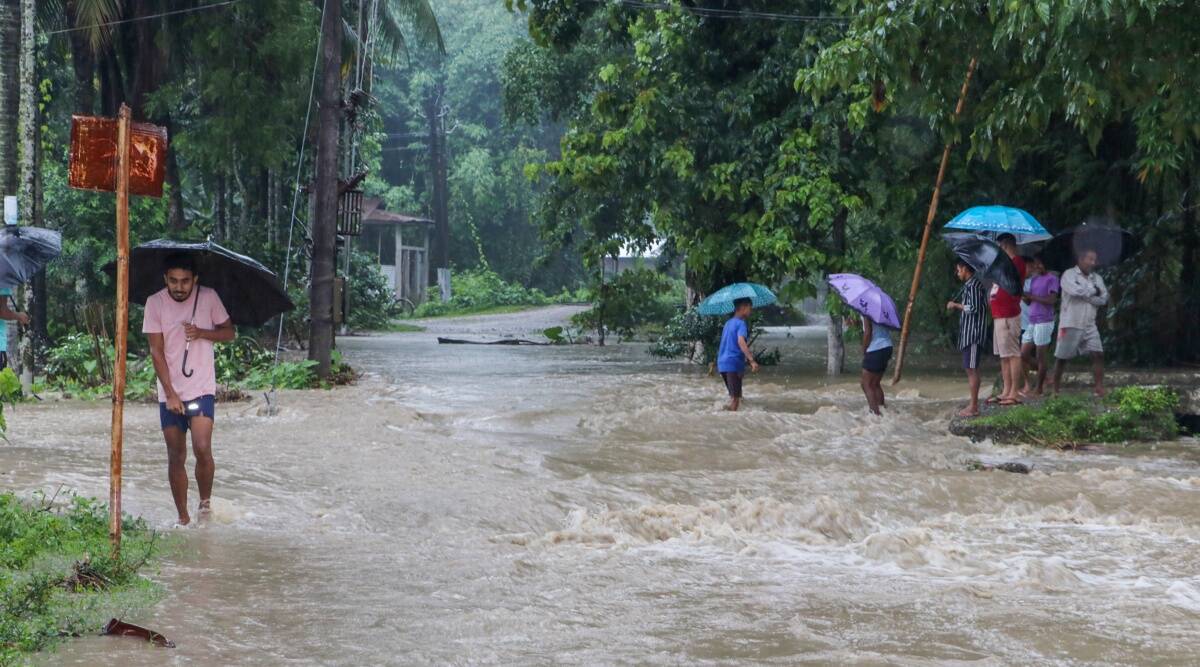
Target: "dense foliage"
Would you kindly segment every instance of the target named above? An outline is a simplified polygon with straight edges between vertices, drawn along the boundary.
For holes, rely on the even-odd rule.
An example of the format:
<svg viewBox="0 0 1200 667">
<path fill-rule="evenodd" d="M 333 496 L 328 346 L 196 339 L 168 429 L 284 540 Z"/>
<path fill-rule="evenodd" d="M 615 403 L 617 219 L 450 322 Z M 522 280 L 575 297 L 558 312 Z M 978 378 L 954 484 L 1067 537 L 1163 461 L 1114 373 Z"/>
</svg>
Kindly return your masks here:
<svg viewBox="0 0 1200 667">
<path fill-rule="evenodd" d="M 47 648 L 65 636 L 97 633 L 108 619 L 154 603 L 158 588 L 137 573 L 153 559 L 159 538 L 142 519 L 124 518 L 122 529 L 122 549 L 119 557 L 113 558 L 108 535 L 108 515 L 106 507 L 85 498 L 73 497 L 68 505 L 55 504 L 42 497 L 38 503 L 25 502 L 10 494 L 0 494 L 0 664 L 17 664 L 23 655 Z"/>
<path fill-rule="evenodd" d="M 622 272 L 596 288 L 591 308 L 572 317 L 573 323 L 585 330 L 597 331 L 601 329 L 610 330 L 623 338 L 631 338 L 638 330 L 653 326 L 661 326 L 683 309 L 685 289 L 682 281 L 654 269 L 642 267 Z"/>
<path fill-rule="evenodd" d="M 430 301 L 416 307 L 414 317 L 427 317 L 472 314 L 530 306 L 548 305 L 554 303 L 566 303 L 584 300 L 585 294 L 566 291 L 552 297 L 535 288 L 527 288 L 518 283 L 505 281 L 497 272 L 484 268 L 452 273 L 452 299 L 446 302 Z"/>
<path fill-rule="evenodd" d="M 736 278 L 791 285 L 796 297 L 823 271 L 851 270 L 869 275 L 895 296 L 905 295 L 942 146 L 955 141 L 936 226 L 971 204 L 1000 203 L 1025 207 L 1055 232 L 1097 215 L 1135 231 L 1143 246 L 1134 260 L 1107 272 L 1115 300 L 1105 313 L 1109 352 L 1139 361 L 1200 358 L 1200 342 L 1186 333 L 1200 326 L 1200 237 L 1195 200 L 1198 111 L 1188 102 L 1196 67 L 1198 5 L 1184 0 L 1089 0 L 893 2 L 889 0 L 705 0 L 660 7 L 633 3 L 514 0 L 511 4 L 528 12 L 531 41 L 513 49 L 506 60 L 505 108 L 515 118 L 566 123 L 560 155 L 536 165 L 547 189 L 539 210 L 547 239 L 577 244 L 594 267 L 602 256 L 657 242 L 686 257 L 688 285 L 702 294 Z M 940 306 L 955 290 L 947 254 L 935 240 L 914 320 L 924 335 L 945 339 L 955 324 Z M 971 57 L 979 64 L 961 119 L 950 120 Z M 706 11 L 771 13 L 796 20 L 719 15 Z"/>
</svg>

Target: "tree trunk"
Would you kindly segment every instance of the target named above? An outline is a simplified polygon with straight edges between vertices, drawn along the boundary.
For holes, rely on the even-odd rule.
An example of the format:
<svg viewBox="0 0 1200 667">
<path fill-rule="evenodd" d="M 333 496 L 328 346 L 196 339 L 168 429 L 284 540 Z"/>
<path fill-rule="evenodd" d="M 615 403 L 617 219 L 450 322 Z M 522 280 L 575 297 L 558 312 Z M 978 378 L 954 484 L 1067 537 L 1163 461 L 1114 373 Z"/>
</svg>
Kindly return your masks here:
<svg viewBox="0 0 1200 667">
<path fill-rule="evenodd" d="M 14 158 L 18 153 L 18 113 L 20 93 L 19 79 L 20 31 L 20 0 L 0 0 L 0 157 L 0 195 L 15 195 L 17 191 L 17 162 Z"/>
<path fill-rule="evenodd" d="M 17 157 L 18 152 L 19 102 L 20 98 L 19 69 L 21 26 L 21 11 L 20 0 L 0 0 L 0 157 L 0 195 L 17 195 L 18 181 Z M 7 326 L 6 350 L 17 350 L 17 326 Z"/>
<path fill-rule="evenodd" d="M 1200 358 L 1200 347 L 1194 334 L 1200 326 L 1200 297 L 1196 294 L 1200 287 L 1200 222 L 1197 218 L 1195 207 L 1195 196 L 1191 189 L 1194 185 L 1191 170 L 1186 167 L 1181 175 L 1182 201 L 1182 233 L 1180 238 L 1181 264 L 1177 318 L 1178 333 L 1175 337 L 1177 344 L 1176 357 L 1182 360 L 1194 361 Z"/>
<path fill-rule="evenodd" d="M 83 31 L 73 31 L 68 34 L 70 42 L 72 64 L 74 75 L 75 112 L 80 114 L 89 115 L 95 113 L 95 85 L 94 80 L 96 69 L 96 58 Z M 75 18 L 71 17 L 72 24 L 76 23 Z"/>
<path fill-rule="evenodd" d="M 168 187 L 168 222 L 171 232 L 182 232 L 188 227 L 183 196 L 181 178 L 175 150 L 167 150 L 165 177 Z M 160 119 L 160 124 L 167 128 L 169 137 L 173 129 L 170 117 Z"/>
<path fill-rule="evenodd" d="M 445 91 L 444 76 L 442 72 L 437 72 L 437 82 L 433 87 L 426 101 L 426 112 L 429 128 L 428 132 L 431 190 L 431 217 L 434 223 L 434 231 L 432 259 L 430 266 L 430 280 L 435 280 L 437 268 L 449 268 L 449 242 L 448 197 L 445 114 L 442 103 Z"/>
<path fill-rule="evenodd" d="M 21 142 L 19 169 L 20 173 L 19 209 L 22 225 L 41 226 L 36 214 L 37 208 L 35 201 L 37 141 L 38 137 L 37 109 L 38 101 L 35 72 L 36 65 L 34 28 L 36 20 L 36 9 L 35 0 L 22 0 L 21 32 L 19 129 Z M 36 344 L 33 327 L 26 327 L 21 331 L 20 352 L 20 366 L 23 386 L 27 389 L 32 382 Z M 26 313 L 38 310 L 34 305 L 35 295 L 33 290 L 26 289 L 21 291 L 24 298 L 23 309 Z"/>
<path fill-rule="evenodd" d="M 224 241 L 226 237 L 227 224 L 226 215 L 226 198 L 225 175 L 222 173 L 217 175 L 216 192 L 216 214 L 215 235 L 218 240 Z"/>
<path fill-rule="evenodd" d="M 830 314 L 827 329 L 827 375 L 832 376 L 841 375 L 845 369 L 845 347 L 841 319 Z M 847 219 L 847 213 L 843 210 L 836 215 L 833 221 L 832 236 L 833 254 L 839 264 L 842 260 L 846 247 L 846 235 L 845 230 Z"/>
<path fill-rule="evenodd" d="M 333 303 L 336 221 L 338 198 L 338 143 L 342 113 L 342 102 L 340 73 L 342 41 L 341 2 L 326 3 L 322 24 L 322 82 L 319 106 L 319 124 L 316 161 L 316 216 L 311 225 L 313 247 L 310 280 L 310 318 L 309 359 L 316 362 L 315 372 L 321 379 L 330 375 L 333 338 Z"/>
</svg>

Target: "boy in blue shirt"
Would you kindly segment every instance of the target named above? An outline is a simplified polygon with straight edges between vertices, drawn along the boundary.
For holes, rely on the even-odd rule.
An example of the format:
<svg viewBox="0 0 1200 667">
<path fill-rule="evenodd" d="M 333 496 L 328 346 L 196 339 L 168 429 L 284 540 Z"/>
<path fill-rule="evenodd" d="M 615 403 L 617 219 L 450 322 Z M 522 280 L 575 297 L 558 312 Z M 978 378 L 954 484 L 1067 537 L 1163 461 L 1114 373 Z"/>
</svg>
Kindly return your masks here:
<svg viewBox="0 0 1200 667">
<path fill-rule="evenodd" d="M 748 344 L 749 332 L 747 322 L 752 310 L 752 301 L 746 297 L 734 301 L 735 310 L 732 317 L 724 325 L 717 357 L 717 369 L 722 376 L 731 400 L 726 409 L 730 411 L 737 411 L 742 397 L 742 385 L 746 363 L 750 365 L 752 372 L 757 372 L 759 367 Z"/>
</svg>

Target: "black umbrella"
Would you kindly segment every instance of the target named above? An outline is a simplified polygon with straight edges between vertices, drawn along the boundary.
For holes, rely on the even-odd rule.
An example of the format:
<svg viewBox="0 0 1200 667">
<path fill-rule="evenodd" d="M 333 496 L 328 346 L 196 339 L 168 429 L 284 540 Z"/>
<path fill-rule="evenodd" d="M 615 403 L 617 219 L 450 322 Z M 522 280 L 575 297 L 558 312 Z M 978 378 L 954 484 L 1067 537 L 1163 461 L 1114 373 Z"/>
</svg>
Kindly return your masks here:
<svg viewBox="0 0 1200 667">
<path fill-rule="evenodd" d="M 199 278 L 199 283 L 216 291 L 235 325 L 248 326 L 261 326 L 277 315 L 292 310 L 294 306 L 286 294 L 276 274 L 254 259 L 234 252 L 214 242 L 181 242 L 163 239 L 143 243 L 133 249 L 130 262 L 130 300 L 144 304 L 148 297 L 165 287 L 163 264 L 169 256 L 179 253 L 191 255 Z"/>
<path fill-rule="evenodd" d="M 1132 256 L 1138 249 L 1137 238 L 1130 232 L 1113 225 L 1101 222 L 1088 221 L 1057 235 L 1046 245 L 1042 252 L 1047 268 L 1058 271 L 1066 270 L 1076 265 L 1078 254 L 1085 250 L 1096 251 L 1098 267 L 1114 265 Z"/>
<path fill-rule="evenodd" d="M 957 256 L 973 268 L 977 276 L 982 280 L 996 284 L 1002 289 L 1014 296 L 1021 296 L 1023 291 L 1023 282 L 1015 265 L 1002 248 L 992 241 L 968 234 L 946 234 L 945 238 Z"/>
<path fill-rule="evenodd" d="M 0 288 L 12 288 L 30 281 L 36 273 L 61 254 L 62 241 L 60 232 L 41 228 L 12 226 L 5 226 L 0 235 Z"/>
</svg>

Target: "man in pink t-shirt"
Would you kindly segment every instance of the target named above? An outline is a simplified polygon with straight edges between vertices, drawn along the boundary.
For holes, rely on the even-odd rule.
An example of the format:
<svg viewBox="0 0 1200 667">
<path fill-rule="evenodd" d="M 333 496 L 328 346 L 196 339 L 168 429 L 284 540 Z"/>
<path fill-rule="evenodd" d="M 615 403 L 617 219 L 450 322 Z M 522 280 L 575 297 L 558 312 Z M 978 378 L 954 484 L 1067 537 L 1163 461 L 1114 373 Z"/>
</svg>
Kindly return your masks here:
<svg viewBox="0 0 1200 667">
<path fill-rule="evenodd" d="M 168 451 L 168 475 L 180 525 L 189 525 L 186 433 L 191 429 L 193 450 L 196 458 L 195 474 L 200 498 L 198 510 L 202 516 L 209 512 L 215 465 L 210 451 L 215 413 L 216 382 L 213 343 L 232 341 L 236 334 L 230 318 L 216 291 L 198 284 L 199 277 L 189 254 L 177 254 L 168 258 L 163 267 L 166 287 L 150 296 L 146 302 L 143 331 L 148 337 L 152 360 L 158 380 L 158 397 L 160 404 L 160 422 Z"/>
</svg>

